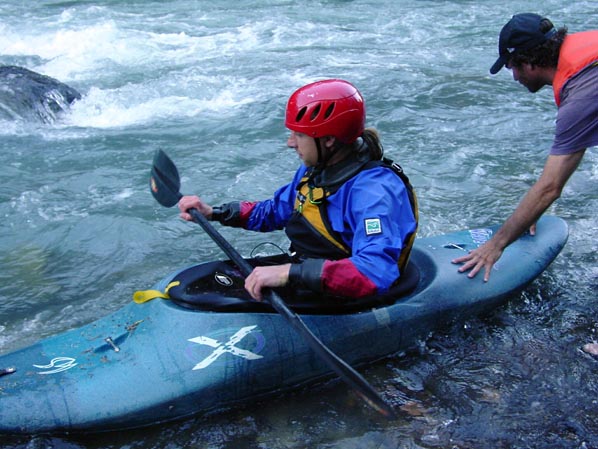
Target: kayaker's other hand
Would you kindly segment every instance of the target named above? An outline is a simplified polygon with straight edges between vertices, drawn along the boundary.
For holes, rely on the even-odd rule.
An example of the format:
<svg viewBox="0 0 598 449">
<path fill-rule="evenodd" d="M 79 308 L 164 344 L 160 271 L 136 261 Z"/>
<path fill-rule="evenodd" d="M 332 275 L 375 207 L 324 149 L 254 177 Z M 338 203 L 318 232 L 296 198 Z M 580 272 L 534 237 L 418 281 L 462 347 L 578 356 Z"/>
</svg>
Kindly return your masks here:
<svg viewBox="0 0 598 449">
<path fill-rule="evenodd" d="M 256 267 L 253 270 L 245 280 L 245 287 L 252 297 L 258 301 L 263 300 L 263 294 L 262 290 L 265 288 L 270 288 L 281 287 L 287 284 L 289 278 L 290 264 Z"/>
<path fill-rule="evenodd" d="M 193 217 L 188 211 L 191 209 L 196 209 L 203 215 L 207 218 L 211 217 L 212 211 L 212 207 L 201 201 L 200 197 L 193 195 L 187 195 L 180 198 L 178 204 L 179 210 L 181 211 L 180 216 L 183 219 L 187 221 L 193 221 Z"/>
<path fill-rule="evenodd" d="M 502 254 L 503 250 L 497 248 L 489 241 L 483 245 L 476 249 L 471 251 L 466 255 L 452 260 L 452 263 L 458 264 L 462 263 L 463 265 L 457 270 L 462 273 L 469 270 L 468 277 L 473 279 L 480 270 L 484 269 L 484 282 L 489 281 L 491 270 Z"/>
</svg>

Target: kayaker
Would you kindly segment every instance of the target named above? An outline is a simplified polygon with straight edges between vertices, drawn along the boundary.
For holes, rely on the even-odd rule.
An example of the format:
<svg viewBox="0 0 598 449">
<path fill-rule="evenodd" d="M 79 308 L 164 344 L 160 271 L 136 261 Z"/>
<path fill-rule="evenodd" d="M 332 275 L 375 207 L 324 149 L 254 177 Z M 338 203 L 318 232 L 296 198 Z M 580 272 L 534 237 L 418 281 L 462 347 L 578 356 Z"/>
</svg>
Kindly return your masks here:
<svg viewBox="0 0 598 449">
<path fill-rule="evenodd" d="M 354 298 L 385 293 L 399 278 L 409 256 L 417 228 L 417 202 L 409 181 L 397 164 L 383 158 L 383 149 L 375 129 L 365 127 L 366 117 L 364 99 L 356 87 L 343 79 L 328 79 L 303 86 L 292 94 L 287 103 L 285 125 L 291 131 L 286 145 L 295 150 L 303 163 L 290 183 L 278 189 L 271 199 L 254 202 L 244 201 L 228 203 L 214 208 L 194 196 L 183 196 L 179 203 L 182 218 L 191 222 L 190 208 L 196 208 L 207 218 L 225 225 L 263 232 L 284 229 L 291 242 L 291 252 L 288 262 L 280 265 L 256 267 L 246 279 L 245 287 L 254 299 L 262 300 L 261 288 L 289 286 L 329 294 Z"/>
<path fill-rule="evenodd" d="M 536 14 L 524 13 L 515 15 L 502 29 L 499 38 L 499 56 L 489 72 L 495 74 L 504 67 L 512 71 L 513 78 L 534 94 L 547 84 L 552 86 L 557 107 L 556 130 L 553 144 L 540 177 L 524 197 L 514 212 L 491 239 L 467 255 L 454 259 L 453 263 L 464 263 L 458 270 L 462 272 L 469 271 L 468 277 L 473 278 L 480 270 L 484 269 L 484 282 L 489 280 L 491 269 L 501 256 L 505 248 L 527 230 L 535 235 L 535 223 L 544 212 L 560 195 L 569 178 L 579 165 L 587 148 L 598 145 L 598 30 L 567 34 L 567 28 L 556 29 L 550 20 Z"/>
</svg>

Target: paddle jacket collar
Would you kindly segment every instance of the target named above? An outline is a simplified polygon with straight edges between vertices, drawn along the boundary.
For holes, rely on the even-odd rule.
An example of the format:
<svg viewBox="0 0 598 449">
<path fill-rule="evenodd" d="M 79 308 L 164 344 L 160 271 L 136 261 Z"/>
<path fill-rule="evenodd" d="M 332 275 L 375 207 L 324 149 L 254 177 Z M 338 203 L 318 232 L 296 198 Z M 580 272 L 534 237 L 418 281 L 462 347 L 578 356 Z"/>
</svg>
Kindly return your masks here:
<svg viewBox="0 0 598 449">
<path fill-rule="evenodd" d="M 323 167 L 319 165 L 308 169 L 305 176 L 309 178 L 309 182 L 312 186 L 335 190 L 341 185 L 361 171 L 367 163 L 371 161 L 368 149 L 366 145 L 362 143 L 358 150 L 350 153 L 344 159 L 333 165 Z"/>
</svg>

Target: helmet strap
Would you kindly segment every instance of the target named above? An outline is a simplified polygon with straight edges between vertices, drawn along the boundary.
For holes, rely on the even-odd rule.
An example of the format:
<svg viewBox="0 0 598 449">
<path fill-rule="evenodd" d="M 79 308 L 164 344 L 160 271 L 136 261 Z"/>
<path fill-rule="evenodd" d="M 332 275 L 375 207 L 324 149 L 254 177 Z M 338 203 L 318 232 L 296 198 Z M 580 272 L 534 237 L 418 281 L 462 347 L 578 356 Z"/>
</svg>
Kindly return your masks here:
<svg viewBox="0 0 598 449">
<path fill-rule="evenodd" d="M 320 140 L 320 138 L 314 138 L 318 156 L 317 162 L 317 166 L 321 166 L 322 168 L 325 164 L 325 162 L 323 159 L 323 155 L 322 146 Z"/>
<path fill-rule="evenodd" d="M 331 148 L 322 148 L 321 138 L 314 138 L 318 154 L 318 158 L 317 167 L 324 168 L 335 153 L 335 151 Z"/>
</svg>

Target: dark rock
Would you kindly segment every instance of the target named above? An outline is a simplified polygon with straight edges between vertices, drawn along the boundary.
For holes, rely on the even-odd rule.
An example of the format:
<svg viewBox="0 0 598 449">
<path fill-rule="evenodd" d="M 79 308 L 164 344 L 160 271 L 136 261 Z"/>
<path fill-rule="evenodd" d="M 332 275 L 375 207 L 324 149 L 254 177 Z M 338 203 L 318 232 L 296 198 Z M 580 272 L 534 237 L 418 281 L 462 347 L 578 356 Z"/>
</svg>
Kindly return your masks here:
<svg viewBox="0 0 598 449">
<path fill-rule="evenodd" d="M 34 120 L 46 123 L 53 123 L 59 114 L 68 109 L 73 102 L 81 98 L 81 94 L 75 89 L 55 79 L 18 66 L 0 66 L 0 118 L 11 120 Z"/>
</svg>

